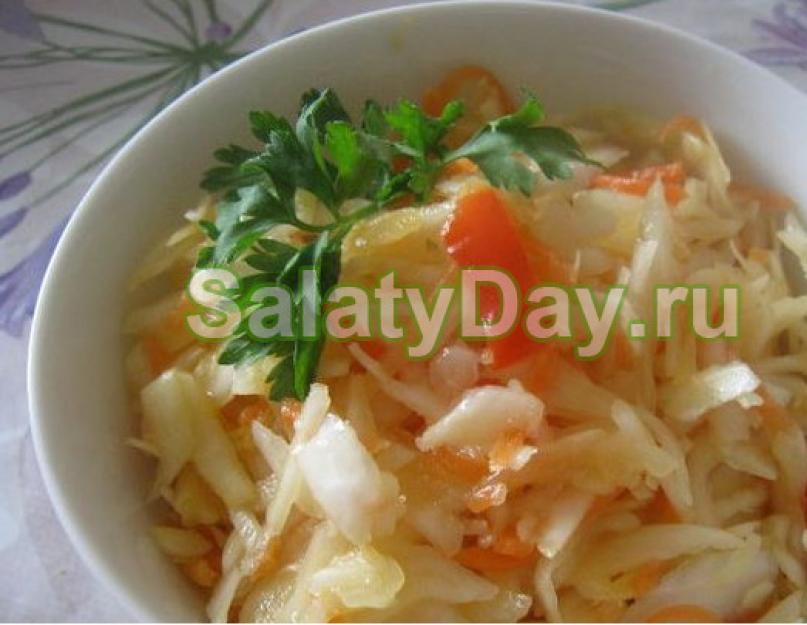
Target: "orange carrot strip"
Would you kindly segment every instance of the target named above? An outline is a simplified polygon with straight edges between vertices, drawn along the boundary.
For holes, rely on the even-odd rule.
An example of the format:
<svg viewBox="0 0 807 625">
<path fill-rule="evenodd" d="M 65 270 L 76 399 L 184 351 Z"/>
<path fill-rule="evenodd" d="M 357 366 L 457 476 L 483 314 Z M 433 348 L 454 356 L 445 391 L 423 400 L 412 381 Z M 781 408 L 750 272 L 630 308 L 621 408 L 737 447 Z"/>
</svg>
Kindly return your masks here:
<svg viewBox="0 0 807 625">
<path fill-rule="evenodd" d="M 212 588 L 220 577 L 220 572 L 208 556 L 203 556 L 182 564 L 181 567 L 184 574 L 197 585 L 203 588 Z"/>
<path fill-rule="evenodd" d="M 162 342 L 152 335 L 147 335 L 142 338 L 142 342 L 152 374 L 156 376 L 168 369 L 173 361 L 173 357 L 163 345 Z"/>
<path fill-rule="evenodd" d="M 279 423 L 281 430 L 290 440 L 294 434 L 295 422 L 301 413 L 302 405 L 300 401 L 293 399 L 283 399 L 280 405 Z"/>
<path fill-rule="evenodd" d="M 747 256 L 749 260 L 752 260 L 760 264 L 765 265 L 770 259 L 771 255 L 771 251 L 767 249 L 756 247 L 751 247 L 748 251 Z"/>
<path fill-rule="evenodd" d="M 576 368 L 579 367 L 580 362 L 575 360 L 569 361 L 564 357 L 556 343 L 540 344 L 541 349 L 536 351 L 528 374 L 523 382 L 529 391 L 539 396 L 550 391 L 556 385 L 561 366 L 567 364 Z"/>
<path fill-rule="evenodd" d="M 532 555 L 535 549 L 534 545 L 521 540 L 518 536 L 514 526 L 510 526 L 504 530 L 496 537 L 492 546 L 492 550 L 499 554 L 515 558 L 526 558 Z"/>
<path fill-rule="evenodd" d="M 535 281 L 540 282 L 568 284 L 571 280 L 571 272 L 569 266 L 552 250 L 545 246 L 532 241 L 525 241 L 524 244 L 529 257 L 531 270 Z"/>
<path fill-rule="evenodd" d="M 515 455 L 523 446 L 525 439 L 525 434 L 520 431 L 510 431 L 502 434 L 496 439 L 488 455 L 490 466 L 492 470 L 496 471 L 505 469 L 509 466 Z"/>
<path fill-rule="evenodd" d="M 427 90 L 424 94 L 422 100 L 423 107 L 426 113 L 432 116 L 439 116 L 447 103 L 453 100 L 462 100 L 471 113 L 495 107 L 493 118 L 514 111 L 512 100 L 506 90 L 496 77 L 488 70 L 479 66 L 467 65 L 456 69 L 450 72 L 435 86 Z"/>
<path fill-rule="evenodd" d="M 668 164 L 656 166 L 650 166 L 636 171 L 632 174 L 639 179 L 654 181 L 659 178 L 666 184 L 682 184 L 686 179 L 686 173 L 683 165 L 679 162 L 674 162 Z"/>
<path fill-rule="evenodd" d="M 369 340 L 358 342 L 359 347 L 369 356 L 374 359 L 377 360 L 386 354 L 388 350 L 388 344 L 381 340 L 377 339 Z"/>
<path fill-rule="evenodd" d="M 653 623 L 718 623 L 722 622 L 722 618 L 717 614 L 709 610 L 696 605 L 690 605 L 680 604 L 666 607 L 655 613 L 648 618 L 646 622 Z"/>
<path fill-rule="evenodd" d="M 647 521 L 651 523 L 680 523 L 681 519 L 678 513 L 672 505 L 665 493 L 662 489 L 658 489 L 654 497 L 646 507 L 645 510 Z"/>
<path fill-rule="evenodd" d="M 479 168 L 474 162 L 467 158 L 461 158 L 451 162 L 443 169 L 443 176 L 450 177 L 464 175 L 469 175 L 478 172 Z"/>
<path fill-rule="evenodd" d="M 392 163 L 392 173 L 399 173 L 404 170 L 408 168 L 412 163 L 412 159 L 409 157 L 401 155 L 393 156 Z"/>
<path fill-rule="evenodd" d="M 490 549 L 485 549 L 474 546 L 463 548 L 455 557 L 456 561 L 470 569 L 480 572 L 489 572 L 506 571 L 515 569 L 530 565 L 535 561 L 536 557 L 534 550 L 530 555 L 523 557 L 515 557 L 498 553 Z"/>
<path fill-rule="evenodd" d="M 477 514 L 494 507 L 501 505 L 506 501 L 507 495 L 507 488 L 505 484 L 501 482 L 495 482 L 483 485 L 473 490 L 466 502 L 466 507 L 473 513 Z"/>
<path fill-rule="evenodd" d="M 603 511 L 612 503 L 616 500 L 625 492 L 625 488 L 618 488 L 608 494 L 595 497 L 595 498 L 586 514 L 588 518 L 594 517 Z"/>
<path fill-rule="evenodd" d="M 221 407 L 220 411 L 225 423 L 235 426 L 237 425 L 242 411 L 250 405 L 261 399 L 259 396 L 251 395 L 236 395 Z"/>
<path fill-rule="evenodd" d="M 664 574 L 669 570 L 671 565 L 667 562 L 660 560 L 653 560 L 642 565 L 630 575 L 630 584 L 631 588 L 637 597 L 645 594 L 655 588 L 659 583 Z"/>
<path fill-rule="evenodd" d="M 791 424 L 791 420 L 785 407 L 778 403 L 766 388 L 762 385 L 756 392 L 763 400 L 762 405 L 756 407 L 757 412 L 762 416 L 764 427 L 771 431 L 777 431 L 786 429 Z"/>
<path fill-rule="evenodd" d="M 668 203 L 676 206 L 684 197 L 683 184 L 686 178 L 686 173 L 681 163 L 676 162 L 664 165 L 648 167 L 619 175 L 613 174 L 599 174 L 592 179 L 589 186 L 598 189 L 608 189 L 626 194 L 638 196 L 646 196 L 656 179 L 660 179 L 664 185 L 665 197 Z"/>
<path fill-rule="evenodd" d="M 235 396 L 221 408 L 221 412 L 225 425 L 229 428 L 233 428 L 245 425 L 257 420 L 262 422 L 268 424 L 273 414 L 269 404 L 264 396 L 250 395 L 239 396 Z"/>
<path fill-rule="evenodd" d="M 267 401 L 264 397 L 260 397 L 259 400 L 245 407 L 241 412 L 239 419 L 239 425 L 245 425 L 257 420 L 261 422 L 265 425 L 268 424 L 271 419 L 273 413 Z"/>
<path fill-rule="evenodd" d="M 477 483 L 483 479 L 488 473 L 488 469 L 485 463 L 478 459 L 462 453 L 458 453 L 445 448 L 441 448 L 428 454 L 428 458 L 433 464 L 437 471 L 466 484 L 472 485 Z"/>
</svg>

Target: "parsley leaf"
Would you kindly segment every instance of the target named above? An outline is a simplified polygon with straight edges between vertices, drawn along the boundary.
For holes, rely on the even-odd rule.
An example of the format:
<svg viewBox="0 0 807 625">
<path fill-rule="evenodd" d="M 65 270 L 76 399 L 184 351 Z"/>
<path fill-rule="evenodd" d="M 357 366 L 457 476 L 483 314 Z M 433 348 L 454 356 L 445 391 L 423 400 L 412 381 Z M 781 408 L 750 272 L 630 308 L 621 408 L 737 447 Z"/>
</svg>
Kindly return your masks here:
<svg viewBox="0 0 807 625">
<path fill-rule="evenodd" d="M 302 96 L 301 107 L 296 126 L 296 133 L 300 142 L 310 150 L 318 143 L 322 145 L 328 124 L 332 122 L 342 122 L 350 124 L 350 119 L 339 99 L 333 90 L 327 88 L 321 91 L 312 88 Z"/>
<path fill-rule="evenodd" d="M 286 266 L 278 281 L 292 288 L 294 292 L 293 304 L 297 337 L 294 342 L 294 353 L 289 357 L 293 362 L 293 395 L 299 398 L 305 398 L 315 375 L 326 337 L 319 328 L 316 338 L 301 338 L 303 319 L 307 305 L 312 309 L 308 312 L 314 316 L 319 325 L 319 315 L 326 293 L 337 283 L 340 270 L 341 239 L 332 239 L 329 232 L 325 230 L 315 242 L 301 249 L 298 253 Z M 300 271 L 309 268 L 314 270 L 314 301 L 306 301 Z"/>
<path fill-rule="evenodd" d="M 493 185 L 513 190 L 517 189 L 526 195 L 532 192 L 535 177 L 525 162 L 517 157 L 522 154 L 535 162 L 549 179 L 571 177 L 570 162 L 592 162 L 587 159 L 573 136 L 560 128 L 534 126 L 544 118 L 543 110 L 539 102 L 532 96 L 513 114 L 490 122 L 465 144 L 446 156 L 448 161 L 464 157 L 474 161 Z"/>
<path fill-rule="evenodd" d="M 341 243 L 354 224 L 410 192 L 420 201 L 428 200 L 435 182 L 446 164 L 463 157 L 473 160 L 492 184 L 530 194 L 535 178 L 524 159 L 531 159 L 549 179 L 571 176 L 570 162 L 589 162 L 572 136 L 560 128 L 538 126 L 545 116 L 540 103 L 531 96 L 515 113 L 490 122 L 465 144 L 451 152 L 443 140 L 463 113 L 462 103 L 450 101 L 437 118 L 428 115 L 415 104 L 405 100 L 387 108 L 371 100 L 366 102 L 360 124 L 353 124 L 336 94 L 330 89 L 306 91 L 295 124 L 268 111 L 251 112 L 249 118 L 254 136 L 264 145 L 259 151 L 231 145 L 213 153 L 219 165 L 205 172 L 201 186 L 220 195 L 215 222 L 199 222 L 209 241 L 200 249 L 197 266 L 230 266 L 237 261 L 245 263 L 255 272 L 243 277 L 232 297 L 247 314 L 258 304 L 249 298 L 259 286 L 282 285 L 291 290 L 295 339 L 260 341 L 248 332 L 248 314 L 220 354 L 219 363 L 244 366 L 270 356 L 280 359 L 267 378 L 273 401 L 288 397 L 305 398 L 315 375 L 326 337 L 320 334 L 306 338 L 301 331 L 304 317 L 318 320 L 326 293 L 339 282 Z M 332 220 L 322 227 L 303 222 L 297 217 L 295 195 L 301 188 L 313 194 L 331 214 Z M 266 237 L 278 225 L 291 226 L 299 231 L 300 247 Z M 313 268 L 315 277 L 313 294 L 305 292 L 300 271 Z M 363 198 L 365 207 L 342 213 L 344 201 Z"/>
<path fill-rule="evenodd" d="M 217 205 L 217 214 L 214 226 L 218 234 L 215 240 L 215 247 L 208 260 L 208 265 L 223 266 L 232 262 L 262 237 L 269 230 L 279 224 L 300 225 L 288 203 L 281 202 L 266 184 L 256 184 L 232 191 Z"/>
<path fill-rule="evenodd" d="M 463 105 L 458 100 L 447 104 L 438 119 L 427 115 L 416 105 L 404 99 L 384 114 L 384 118 L 389 128 L 400 136 L 400 140 L 394 142 L 394 147 L 400 155 L 411 160 L 408 168 L 401 173 L 396 183 L 399 188 L 406 187 L 420 200 L 426 199 L 440 170 L 444 166 L 443 156 L 446 150 L 442 144 L 442 140 L 463 112 Z"/>
<path fill-rule="evenodd" d="M 441 141 L 453 125 L 463 115 L 463 105 L 458 101 L 447 103 L 439 119 L 427 115 L 415 104 L 407 100 L 403 100 L 386 112 L 384 117 L 390 128 L 400 134 L 402 140 L 396 144 L 401 152 L 417 160 L 427 160 L 429 156 L 434 155 L 440 156 L 443 151 Z"/>
<path fill-rule="evenodd" d="M 256 152 L 234 145 L 214 151 L 214 158 L 224 164 L 205 171 L 200 187 L 210 192 L 215 192 L 231 189 L 257 181 L 260 175 L 255 172 L 245 172 L 241 170 L 241 165 L 257 155 Z"/>
<path fill-rule="evenodd" d="M 295 191 L 299 188 L 308 190 L 324 202 L 326 206 L 333 207 L 335 200 L 332 182 L 327 172 L 322 169 L 313 150 L 301 142 L 297 135 L 287 120 L 275 116 L 267 111 L 250 113 L 250 118 L 257 133 L 265 142 L 264 150 L 248 163 L 265 172 L 272 181 L 278 197 L 285 202 L 292 202 Z"/>
<path fill-rule="evenodd" d="M 364 107 L 362 125 L 362 130 L 372 136 L 383 138 L 387 136 L 389 125 L 386 120 L 383 107 L 377 102 L 373 100 L 366 100 Z"/>
<path fill-rule="evenodd" d="M 388 156 L 378 144 L 371 138 L 358 131 L 346 122 L 333 122 L 328 125 L 325 145 L 336 167 L 336 177 L 334 182 L 336 194 L 341 200 L 353 198 L 374 198 L 389 180 Z"/>
<path fill-rule="evenodd" d="M 276 277 L 280 275 L 285 267 L 297 252 L 297 248 L 282 242 L 270 239 L 261 239 L 256 242 L 256 246 L 252 253 L 246 256 L 244 260 L 247 264 L 257 270 Z"/>
<path fill-rule="evenodd" d="M 280 401 L 286 398 L 292 397 L 302 397 L 296 392 L 295 385 L 295 364 L 293 352 L 289 351 L 281 361 L 272 369 L 267 377 L 266 382 L 270 385 L 269 398 L 275 401 Z M 293 349 L 292 343 L 287 343 L 289 350 Z"/>
</svg>

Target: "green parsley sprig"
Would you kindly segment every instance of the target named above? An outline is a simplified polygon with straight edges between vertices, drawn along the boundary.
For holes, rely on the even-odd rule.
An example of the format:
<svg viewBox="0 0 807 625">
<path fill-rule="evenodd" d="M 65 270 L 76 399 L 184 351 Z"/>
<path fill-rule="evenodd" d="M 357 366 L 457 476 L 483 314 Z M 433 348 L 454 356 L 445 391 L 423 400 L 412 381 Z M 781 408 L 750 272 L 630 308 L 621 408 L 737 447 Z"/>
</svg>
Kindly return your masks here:
<svg viewBox="0 0 807 625">
<path fill-rule="evenodd" d="M 572 162 L 589 162 L 574 137 L 560 128 L 539 125 L 544 119 L 543 106 L 531 95 L 515 113 L 489 122 L 464 144 L 454 150 L 447 147 L 444 140 L 464 111 L 460 101 L 449 102 L 438 118 L 428 116 L 415 104 L 405 99 L 386 109 L 373 100 L 366 103 L 360 124 L 355 125 L 332 89 L 305 92 L 295 125 L 267 111 L 252 112 L 249 116 L 253 135 L 264 145 L 260 151 L 231 145 L 213 153 L 219 165 L 205 172 L 201 187 L 220 196 L 214 221 L 200 223 L 210 242 L 200 251 L 197 267 L 227 267 L 241 260 L 256 271 L 242 279 L 234 298 L 246 311 L 256 303 L 246 300 L 258 286 L 285 285 L 293 294 L 293 313 L 297 324 L 304 306 L 300 269 L 315 268 L 317 276 L 318 307 L 339 278 L 342 239 L 356 222 L 386 208 L 408 193 L 425 202 L 445 165 L 461 158 L 471 159 L 493 185 L 530 194 L 536 181 L 524 157 L 534 162 L 549 179 L 570 177 Z M 289 397 L 304 399 L 315 376 L 325 338 L 259 341 L 247 331 L 248 314 L 220 354 L 219 363 L 243 366 L 269 356 L 281 358 L 268 377 L 271 400 Z M 295 195 L 299 189 L 310 192 L 325 206 L 332 219 L 326 226 L 303 222 L 296 213 Z M 268 232 L 280 225 L 296 227 L 305 243 L 298 247 L 267 238 Z M 351 211 L 344 210 L 346 200 L 364 200 L 365 207 Z"/>
</svg>

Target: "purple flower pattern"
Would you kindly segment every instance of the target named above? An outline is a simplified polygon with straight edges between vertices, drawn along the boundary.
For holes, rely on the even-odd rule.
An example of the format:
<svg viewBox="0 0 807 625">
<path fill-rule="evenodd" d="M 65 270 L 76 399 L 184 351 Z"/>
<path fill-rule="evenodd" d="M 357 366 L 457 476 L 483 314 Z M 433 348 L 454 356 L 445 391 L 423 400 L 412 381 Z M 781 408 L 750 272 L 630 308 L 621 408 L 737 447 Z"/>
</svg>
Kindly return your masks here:
<svg viewBox="0 0 807 625">
<path fill-rule="evenodd" d="M 232 34 L 232 27 L 225 22 L 218 20 L 210 23 L 204 32 L 207 40 L 219 43 L 227 40 Z"/>
<path fill-rule="evenodd" d="M 772 40 L 771 45 L 753 50 L 748 53 L 749 57 L 756 61 L 767 65 L 776 66 L 793 65 L 807 69 L 807 0 L 784 0 L 774 6 L 771 20 L 755 19 L 753 25 Z"/>
<path fill-rule="evenodd" d="M 0 30 L 26 39 L 40 41 L 44 39 L 43 32 L 38 22 L 25 5 L 24 0 L 2 0 L 0 3 Z"/>
<path fill-rule="evenodd" d="M 52 253 L 67 222 L 66 218 L 27 256 L 14 266 L 0 274 L 0 331 L 15 337 L 22 336 L 29 318 L 33 313 L 40 285 Z M 221 58 L 210 56 L 210 70 L 214 71 L 244 53 L 230 50 L 244 35 L 271 4 L 273 0 L 260 0 L 253 8 L 251 15 L 236 29 L 218 16 L 215 0 L 195 5 L 179 5 L 180 18 L 184 16 L 187 22 L 185 26 L 165 10 L 147 3 L 145 6 L 164 19 L 180 34 L 196 39 L 194 22 L 202 13 L 199 8 L 206 7 L 207 25 L 203 30 L 204 40 L 196 43 L 198 50 L 219 54 Z M 70 53 L 70 48 L 61 49 L 46 38 L 43 28 L 55 24 L 63 27 L 70 22 L 44 14 L 34 13 L 26 4 L 25 0 L 0 0 L 0 31 L 40 45 L 31 63 L 35 64 L 44 59 L 64 60 L 64 55 Z M 0 239 L 7 237 L 23 222 L 35 206 L 29 205 L 9 210 L 5 203 L 16 198 L 32 185 L 33 179 L 32 171 L 0 172 Z M 132 41 L 161 48 L 162 43 L 153 39 L 146 32 L 142 38 L 137 34 L 130 36 L 123 32 L 129 46 Z M 106 48 L 100 47 L 98 54 L 105 53 Z M 82 32 L 83 25 L 78 24 L 77 28 Z M 88 55 L 87 48 L 81 55 Z"/>
<path fill-rule="evenodd" d="M 31 184 L 32 178 L 30 172 L 26 171 L 20 171 L 0 181 L 0 201 L 11 199 L 22 192 Z"/>
<path fill-rule="evenodd" d="M 67 222 L 65 219 L 50 233 L 48 237 L 37 246 L 34 251 L 10 270 L 0 276 L 0 330 L 14 337 L 22 337 L 27 321 L 33 314 L 40 286 L 50 259 Z"/>
<path fill-rule="evenodd" d="M 21 223 L 28 211 L 28 207 L 23 207 L 0 217 L 0 238 L 4 237 L 5 235 L 9 233 Z"/>
</svg>

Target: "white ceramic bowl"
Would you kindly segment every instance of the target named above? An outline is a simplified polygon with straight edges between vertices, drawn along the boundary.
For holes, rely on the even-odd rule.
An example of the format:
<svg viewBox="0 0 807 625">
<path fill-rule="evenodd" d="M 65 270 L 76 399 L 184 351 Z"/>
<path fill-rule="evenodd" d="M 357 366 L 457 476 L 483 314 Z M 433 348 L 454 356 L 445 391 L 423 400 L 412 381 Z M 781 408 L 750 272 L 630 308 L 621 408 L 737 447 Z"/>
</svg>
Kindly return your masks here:
<svg viewBox="0 0 807 625">
<path fill-rule="evenodd" d="M 418 5 L 353 18 L 303 33 L 255 53 L 215 75 L 165 110 L 123 148 L 94 184 L 70 222 L 48 270 L 35 318 L 31 343 L 29 379 L 33 428 L 39 461 L 55 507 L 74 544 L 95 574 L 141 619 L 175 621 L 202 618 L 202 600 L 152 545 L 147 531 L 151 515 L 143 502 L 150 477 L 147 464 L 123 442 L 136 429 L 128 410 L 122 370 L 123 349 L 120 331 L 125 280 L 146 250 L 180 221 L 182 212 L 201 196 L 197 183 L 214 147 L 247 138 L 246 112 L 262 108 L 293 114 L 300 94 L 309 87 L 331 85 L 355 108 L 368 96 L 388 101 L 399 96 L 416 97 L 448 68 L 472 62 L 490 67 L 510 87 L 529 86 L 554 111 L 599 104 L 623 104 L 663 116 L 686 112 L 705 118 L 722 142 L 733 167 L 791 195 L 807 207 L 807 99 L 784 82 L 742 58 L 703 41 L 663 27 L 623 16 L 564 5 L 501 1 Z"/>
</svg>

